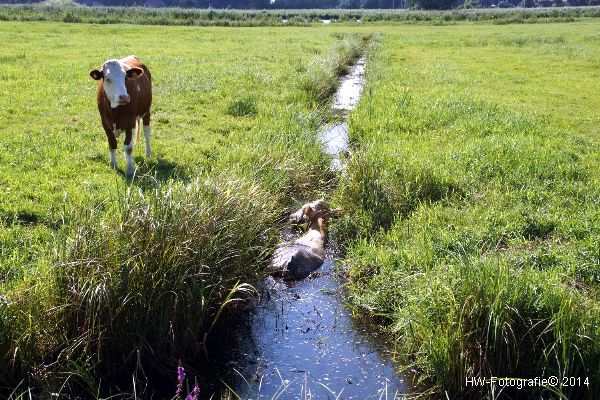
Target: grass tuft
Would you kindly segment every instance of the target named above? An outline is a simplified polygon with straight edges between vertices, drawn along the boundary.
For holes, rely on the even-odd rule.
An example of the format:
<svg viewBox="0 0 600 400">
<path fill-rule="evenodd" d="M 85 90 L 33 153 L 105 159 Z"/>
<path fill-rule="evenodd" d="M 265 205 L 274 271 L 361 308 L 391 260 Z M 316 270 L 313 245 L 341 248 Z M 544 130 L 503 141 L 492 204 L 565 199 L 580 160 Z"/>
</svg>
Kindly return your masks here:
<svg viewBox="0 0 600 400">
<path fill-rule="evenodd" d="M 256 116 L 258 113 L 257 102 L 254 97 L 247 97 L 231 102 L 227 110 L 227 114 L 236 117 L 241 117 Z"/>
</svg>

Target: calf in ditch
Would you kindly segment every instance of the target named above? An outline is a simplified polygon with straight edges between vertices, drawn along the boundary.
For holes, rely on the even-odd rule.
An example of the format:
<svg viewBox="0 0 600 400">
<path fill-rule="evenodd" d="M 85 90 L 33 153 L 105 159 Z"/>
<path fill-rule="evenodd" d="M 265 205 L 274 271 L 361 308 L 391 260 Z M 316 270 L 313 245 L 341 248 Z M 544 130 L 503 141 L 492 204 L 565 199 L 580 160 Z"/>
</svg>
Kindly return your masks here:
<svg viewBox="0 0 600 400">
<path fill-rule="evenodd" d="M 306 278 L 309 274 L 317 269 L 323 264 L 326 255 L 325 250 L 326 224 L 328 220 L 332 215 L 337 214 L 340 210 L 332 210 L 324 200 L 318 200 L 304 205 L 297 211 L 290 216 L 290 221 L 295 223 L 306 222 L 308 230 L 303 236 L 291 242 L 280 245 L 276 251 L 269 268 L 272 273 L 288 278 L 297 279 L 301 279 Z"/>
</svg>

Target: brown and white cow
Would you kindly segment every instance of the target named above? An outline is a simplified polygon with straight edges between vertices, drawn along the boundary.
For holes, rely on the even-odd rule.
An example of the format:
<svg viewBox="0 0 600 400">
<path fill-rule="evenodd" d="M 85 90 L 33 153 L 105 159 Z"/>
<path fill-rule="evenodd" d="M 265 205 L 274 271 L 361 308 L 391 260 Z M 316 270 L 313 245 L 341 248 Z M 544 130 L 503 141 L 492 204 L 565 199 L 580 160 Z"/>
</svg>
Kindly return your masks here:
<svg viewBox="0 0 600 400">
<path fill-rule="evenodd" d="M 151 156 L 150 139 L 150 109 L 152 100 L 151 83 L 151 74 L 147 67 L 135 56 L 129 56 L 119 60 L 109 60 L 105 62 L 100 70 L 92 70 L 89 75 L 94 79 L 99 81 L 97 93 L 97 103 L 103 127 L 107 136 L 110 150 L 110 163 L 113 168 L 117 167 L 116 153 L 118 136 L 121 132 L 125 131 L 124 150 L 127 162 L 127 175 L 132 175 L 136 172 L 132 157 L 133 145 L 133 132 L 134 128 L 140 129 L 140 120 L 142 120 L 145 139 L 146 156 Z"/>
</svg>

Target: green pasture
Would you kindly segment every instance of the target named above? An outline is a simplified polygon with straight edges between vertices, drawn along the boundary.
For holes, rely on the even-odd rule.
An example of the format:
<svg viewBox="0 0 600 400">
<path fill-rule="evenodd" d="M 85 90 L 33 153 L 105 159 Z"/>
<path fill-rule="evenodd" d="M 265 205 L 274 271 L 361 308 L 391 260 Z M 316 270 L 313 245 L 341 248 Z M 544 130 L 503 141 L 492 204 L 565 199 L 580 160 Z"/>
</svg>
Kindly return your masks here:
<svg viewBox="0 0 600 400">
<path fill-rule="evenodd" d="M 315 132 L 327 114 L 318 102 L 331 92 L 334 77 L 361 52 L 362 40 L 329 30 L 229 29 L 6 22 L 0 23 L 0 144 L 0 227 L 0 344 L 2 393 L 10 393 L 13 387 L 101 393 L 125 376 L 125 391 L 131 386 L 133 371 L 143 365 L 146 372 L 170 377 L 180 359 L 192 369 L 218 319 L 228 302 L 253 294 L 247 284 L 255 282 L 278 240 L 278 223 L 297 198 L 319 196 L 328 177 L 328 162 L 316 142 Z M 135 54 L 150 67 L 153 78 L 152 138 L 153 156 L 145 159 L 142 145 L 133 149 L 138 171 L 134 179 L 125 179 L 123 156 L 117 172 L 109 167 L 107 142 L 95 103 L 97 83 L 89 77 L 89 71 L 100 66 L 106 59 Z"/>
<path fill-rule="evenodd" d="M 286 144 L 261 142 L 256 132 L 268 129 L 272 135 L 285 132 L 286 125 L 310 127 L 316 117 L 309 115 L 298 95 L 297 75 L 307 62 L 332 46 L 336 39 L 327 31 L 297 31 L 202 29 L 159 27 L 73 25 L 40 23 L 27 24 L 3 23 L 0 27 L 0 92 L 4 93 L 0 102 L 1 144 L 0 176 L 3 188 L 0 195 L 0 221 L 4 223 L 3 235 L 6 239 L 27 243 L 25 254 L 15 253 L 14 248 L 2 247 L 2 273 L 14 273 L 29 261 L 37 247 L 37 237 L 45 244 L 48 235 L 63 223 L 65 208 L 92 206 L 120 196 L 124 188 L 124 158 L 121 156 L 118 174 L 108 168 L 108 149 L 95 102 L 96 83 L 87 74 L 109 58 L 135 54 L 148 64 L 153 73 L 154 99 L 152 117 L 154 156 L 147 160 L 137 147 L 134 153 L 140 171 L 132 187 L 146 184 L 152 178 L 162 181 L 172 178 L 185 181 L 215 172 L 240 173 L 240 165 L 248 158 L 269 158 L 274 147 Z M 252 105 L 251 116 L 231 115 L 230 108 L 243 101 Z M 306 152 L 284 162 L 292 164 L 300 155 L 318 164 L 318 155 Z"/>
<path fill-rule="evenodd" d="M 491 26 L 405 27 L 389 28 L 368 60 L 368 82 L 365 94 L 350 121 L 350 134 L 354 149 L 336 195 L 346 215 L 336 226 L 338 236 L 347 246 L 346 264 L 350 275 L 349 289 L 353 303 L 377 317 L 392 335 L 399 359 L 420 371 L 419 378 L 427 387 L 459 397 L 519 398 L 527 396 L 550 398 L 593 398 L 600 385 L 600 119 L 598 112 L 600 81 L 600 39 L 597 22 L 570 24 Z M 464 382 L 468 376 L 525 378 L 550 375 L 589 378 L 589 386 L 544 388 L 522 391 L 467 387 Z"/>
<path fill-rule="evenodd" d="M 36 393 L 71 392 L 92 396 L 133 391 L 132 382 L 148 382 L 148 377 L 171 376 L 179 360 L 201 377 L 193 362 L 205 353 L 208 337 L 219 329 L 219 319 L 238 299 L 253 295 L 251 288 L 279 239 L 278 230 L 289 208 L 298 200 L 326 196 L 344 211 L 332 228 L 348 270 L 348 296 L 358 312 L 370 314 L 390 335 L 390 343 L 401 363 L 418 371 L 419 389 L 454 398 L 495 398 L 498 391 L 464 386 L 466 376 L 526 378 L 551 375 L 589 378 L 589 386 L 502 392 L 511 399 L 524 395 L 591 399 L 600 388 L 600 113 L 600 25 L 597 19 L 569 10 L 542 20 L 559 19 L 570 23 L 522 24 L 517 10 L 494 23 L 459 22 L 458 14 L 421 14 L 432 24 L 349 24 L 240 28 L 132 25 L 46 22 L 0 22 L 0 358 L 0 396 L 32 387 Z M 133 150 L 138 175 L 127 180 L 121 155 L 117 172 L 109 167 L 108 147 L 95 104 L 96 83 L 87 74 L 107 59 L 137 54 L 153 73 L 152 158 L 143 157 L 143 142 Z M 362 51 L 368 33 L 367 86 L 357 109 L 350 114 L 351 149 L 346 172 L 335 178 L 315 137 L 319 127 L 329 116 L 327 101 L 335 89 L 336 78 Z M 0 19 L 25 19 L 44 11 L 0 8 Z M 194 20 L 199 15 L 168 9 L 163 17 Z M 86 8 L 70 13 L 83 19 L 106 17 Z M 132 17 L 161 18 L 159 11 L 133 10 Z M 247 18 L 239 11 L 230 20 Z"/>
</svg>

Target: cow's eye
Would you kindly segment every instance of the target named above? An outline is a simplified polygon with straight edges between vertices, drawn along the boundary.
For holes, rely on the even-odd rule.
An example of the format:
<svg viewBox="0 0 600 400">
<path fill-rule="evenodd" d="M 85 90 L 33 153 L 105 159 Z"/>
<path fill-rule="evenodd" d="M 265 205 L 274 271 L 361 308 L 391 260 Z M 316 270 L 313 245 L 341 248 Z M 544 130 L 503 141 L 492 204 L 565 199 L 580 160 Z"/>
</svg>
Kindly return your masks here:
<svg viewBox="0 0 600 400">
<path fill-rule="evenodd" d="M 112 80 L 109 78 L 108 78 L 104 81 L 107 81 L 105 82 L 109 84 L 112 83 Z"/>
</svg>

